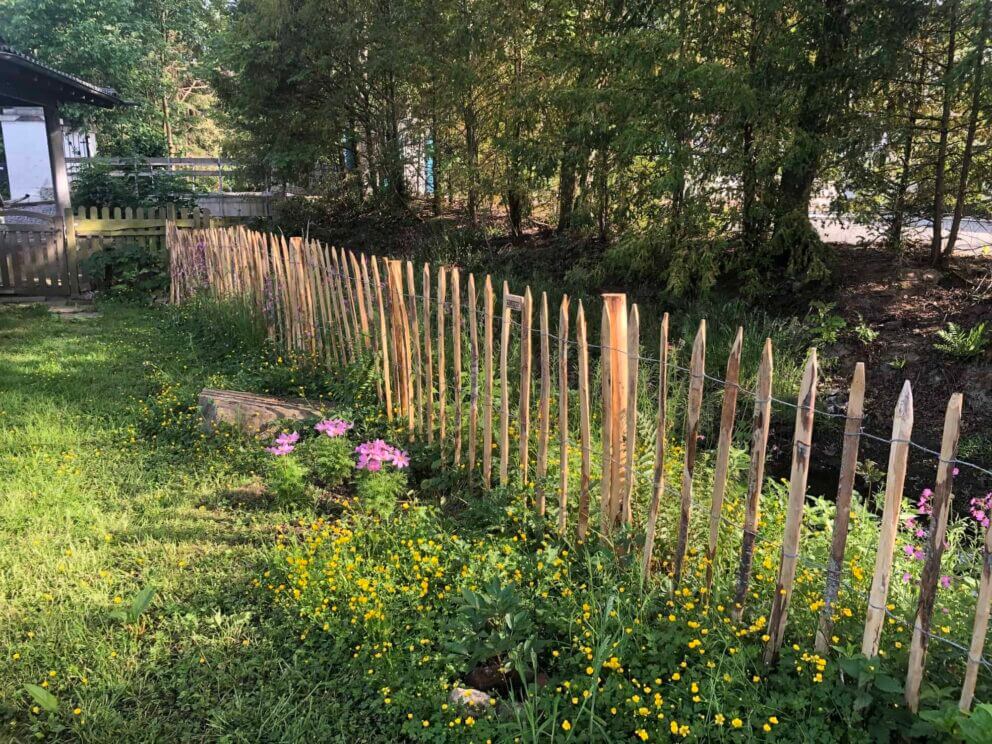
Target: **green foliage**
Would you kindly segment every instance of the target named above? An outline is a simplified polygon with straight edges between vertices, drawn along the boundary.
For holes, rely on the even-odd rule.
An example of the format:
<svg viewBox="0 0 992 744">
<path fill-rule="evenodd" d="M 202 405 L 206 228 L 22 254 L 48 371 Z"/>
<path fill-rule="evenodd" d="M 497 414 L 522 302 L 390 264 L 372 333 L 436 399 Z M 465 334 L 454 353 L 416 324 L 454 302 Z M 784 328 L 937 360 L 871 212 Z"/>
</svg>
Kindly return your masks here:
<svg viewBox="0 0 992 744">
<path fill-rule="evenodd" d="M 880 333 L 865 322 L 862 316 L 858 313 L 858 323 L 854 328 L 854 332 L 858 339 L 865 345 L 869 345 L 877 339 Z"/>
<path fill-rule="evenodd" d="M 188 179 L 180 175 L 159 169 L 150 172 L 139 157 L 134 157 L 123 166 L 111 165 L 107 160 L 93 159 L 82 162 L 72 181 L 72 203 L 77 206 L 122 208 L 164 208 L 171 204 L 178 208 L 192 208 L 196 206 L 195 189 Z"/>
<path fill-rule="evenodd" d="M 355 460 L 352 444 L 346 436 L 330 437 L 321 434 L 306 440 L 296 447 L 296 454 L 310 475 L 321 486 L 332 488 L 341 485 L 355 472 Z"/>
<path fill-rule="evenodd" d="M 129 607 L 125 610 L 112 613 L 112 617 L 123 622 L 131 624 L 135 624 L 149 606 L 155 594 L 155 588 L 151 585 L 147 585 L 138 592 L 133 599 Z"/>
<path fill-rule="evenodd" d="M 964 329 L 954 322 L 949 322 L 947 328 L 937 331 L 937 336 L 942 340 L 934 344 L 934 348 L 956 358 L 963 359 L 971 359 L 981 356 L 989 345 L 989 339 L 985 336 L 986 325 L 983 321 L 969 329 Z"/>
<path fill-rule="evenodd" d="M 141 243 L 123 241 L 114 243 L 102 250 L 96 251 L 80 262 L 81 270 L 95 288 L 105 293 L 109 298 L 129 302 L 146 302 L 165 293 L 169 286 L 168 256 L 164 248 Z"/>
<path fill-rule="evenodd" d="M 470 670 L 477 664 L 496 661 L 504 673 L 515 670 L 524 675 L 533 655 L 546 645 L 536 637 L 538 629 L 533 619 L 534 608 L 526 607 L 512 585 L 504 586 L 494 578 L 484 588 L 474 591 L 468 588 L 462 588 L 461 601 L 448 632 L 453 640 L 444 644 L 447 650 L 462 661 L 466 670 Z"/>
<path fill-rule="evenodd" d="M 367 514 L 374 515 L 384 519 L 388 518 L 395 510 L 398 499 L 406 493 L 408 487 L 406 470 L 383 469 L 379 471 L 359 471 L 355 481 L 355 493 L 360 509 Z"/>
<path fill-rule="evenodd" d="M 41 686 L 34 684 L 26 684 L 24 688 L 36 704 L 43 710 L 49 713 L 56 713 L 58 710 L 58 702 L 57 698 Z"/>
<path fill-rule="evenodd" d="M 217 154 L 220 141 L 214 95 L 209 80 L 213 66 L 213 44 L 225 23 L 225 3 L 218 0 L 172 0 L 166 3 L 147 0 L 7 0 L 0 5 L 0 27 L 6 40 L 19 50 L 36 55 L 42 62 L 101 86 L 110 86 L 133 105 L 107 110 L 91 106 L 70 106 L 63 109 L 63 117 L 71 123 L 93 128 L 102 154 L 161 157 L 168 154 L 170 131 L 175 154 Z M 162 118 L 167 111 L 168 132 Z"/>
<path fill-rule="evenodd" d="M 273 498 L 273 502 L 278 508 L 291 511 L 309 506 L 311 502 L 306 482 L 307 470 L 292 454 L 273 457 L 266 470 L 265 481 L 267 489 Z"/>
<path fill-rule="evenodd" d="M 847 326 L 846 319 L 832 312 L 835 306 L 832 302 L 815 301 L 810 304 L 808 320 L 811 325 L 811 331 L 814 338 L 819 344 L 832 344 L 837 342 L 841 333 Z"/>
</svg>

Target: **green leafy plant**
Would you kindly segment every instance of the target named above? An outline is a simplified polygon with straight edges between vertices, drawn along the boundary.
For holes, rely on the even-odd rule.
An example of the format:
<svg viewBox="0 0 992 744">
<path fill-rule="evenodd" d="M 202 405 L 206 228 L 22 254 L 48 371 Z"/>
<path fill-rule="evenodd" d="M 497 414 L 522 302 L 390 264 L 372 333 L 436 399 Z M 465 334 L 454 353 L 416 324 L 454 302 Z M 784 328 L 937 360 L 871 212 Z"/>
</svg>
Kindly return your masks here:
<svg viewBox="0 0 992 744">
<path fill-rule="evenodd" d="M 811 330 L 814 338 L 821 344 L 831 344 L 837 342 L 840 334 L 847 326 L 846 320 L 833 312 L 836 304 L 820 301 L 813 301 L 810 306 L 811 308 L 808 317 L 812 325 Z"/>
<path fill-rule="evenodd" d="M 36 704 L 43 710 L 49 713 L 55 713 L 58 709 L 58 699 L 47 690 L 35 684 L 27 684 L 23 687 Z"/>
<path fill-rule="evenodd" d="M 135 157 L 128 159 L 123 165 L 113 165 L 109 161 L 95 158 L 84 161 L 74 176 L 72 186 L 72 203 L 78 206 L 159 208 L 172 204 L 179 208 L 192 208 L 196 206 L 195 190 L 192 184 L 182 176 L 162 170 L 149 171 L 143 158 Z"/>
<path fill-rule="evenodd" d="M 112 617 L 117 620 L 131 624 L 136 623 L 141 616 L 148 608 L 155 594 L 155 588 L 151 585 L 147 585 L 140 590 L 135 596 L 127 609 L 112 613 Z"/>
<path fill-rule="evenodd" d="M 331 437 L 321 435 L 304 441 L 296 450 L 301 462 L 308 470 L 312 478 L 320 485 L 326 487 L 334 487 L 342 484 L 354 473 L 355 467 L 352 444 L 345 436 Z"/>
<path fill-rule="evenodd" d="M 116 299 L 127 301 L 146 301 L 165 292 L 169 286 L 168 257 L 164 248 L 150 246 L 134 242 L 113 243 L 107 248 L 92 254 L 80 262 L 80 268 L 93 286 Z"/>
<path fill-rule="evenodd" d="M 307 470 L 296 458 L 291 455 L 276 456 L 271 460 L 265 480 L 267 489 L 272 496 L 275 503 L 279 508 L 288 509 L 293 509 L 305 506 L 307 501 L 307 486 L 306 482 Z"/>
<path fill-rule="evenodd" d="M 407 491 L 407 476 L 405 472 L 400 470 L 361 471 L 356 479 L 355 490 L 359 503 L 360 508 L 363 512 L 385 518 L 392 514 L 395 509 L 397 501 Z"/>
<path fill-rule="evenodd" d="M 895 357 L 887 363 L 892 368 L 898 370 L 904 369 L 907 363 L 907 359 L 903 357 Z"/>
<path fill-rule="evenodd" d="M 854 328 L 854 332 L 858 339 L 865 345 L 872 343 L 879 337 L 879 332 L 866 323 L 860 313 L 858 315 L 858 322 Z"/>
<path fill-rule="evenodd" d="M 478 664 L 496 660 L 504 674 L 514 668 L 521 672 L 533 653 L 540 651 L 545 643 L 538 639 L 532 612 L 526 607 L 512 585 L 504 585 L 494 578 L 482 589 L 474 591 L 468 588 L 462 588 L 461 598 L 451 631 L 454 640 L 446 644 L 447 650 L 455 657 L 464 660 L 469 668 Z"/>
<path fill-rule="evenodd" d="M 970 359 L 980 356 L 988 346 L 989 340 L 985 337 L 986 324 L 982 322 L 967 330 L 952 321 L 946 328 L 936 332 L 941 341 L 934 344 L 934 348 L 956 358 L 965 359 Z"/>
</svg>

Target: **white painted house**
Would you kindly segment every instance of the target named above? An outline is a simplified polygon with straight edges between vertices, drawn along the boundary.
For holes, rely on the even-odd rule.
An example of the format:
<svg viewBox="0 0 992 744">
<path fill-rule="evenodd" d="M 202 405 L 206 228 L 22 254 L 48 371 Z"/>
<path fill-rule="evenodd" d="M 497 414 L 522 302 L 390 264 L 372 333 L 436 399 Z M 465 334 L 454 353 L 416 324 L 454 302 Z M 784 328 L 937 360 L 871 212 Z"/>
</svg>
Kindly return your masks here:
<svg viewBox="0 0 992 744">
<path fill-rule="evenodd" d="M 44 111 L 43 107 L 17 106 L 0 109 L 0 129 L 2 133 L 11 201 L 16 202 L 52 201 L 54 194 Z M 94 133 L 63 129 L 63 145 L 67 157 L 94 157 L 96 153 L 96 142 Z"/>
</svg>

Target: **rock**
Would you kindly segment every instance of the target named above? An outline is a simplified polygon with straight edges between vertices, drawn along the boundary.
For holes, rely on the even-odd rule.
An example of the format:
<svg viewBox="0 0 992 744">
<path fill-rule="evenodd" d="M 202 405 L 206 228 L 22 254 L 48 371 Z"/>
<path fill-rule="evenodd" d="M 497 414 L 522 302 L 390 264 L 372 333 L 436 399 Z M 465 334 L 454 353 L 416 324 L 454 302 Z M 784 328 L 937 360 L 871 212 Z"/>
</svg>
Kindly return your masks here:
<svg viewBox="0 0 992 744">
<path fill-rule="evenodd" d="M 321 411 L 301 401 L 295 401 L 235 391 L 228 391 L 206 388 L 198 395 L 198 406 L 203 419 L 203 428 L 208 431 L 212 430 L 218 422 L 234 426 L 251 433 L 263 431 L 278 421 L 283 420 L 301 421 L 321 416 Z"/>
<path fill-rule="evenodd" d="M 463 707 L 474 712 L 481 713 L 489 710 L 495 700 L 492 696 L 480 690 L 455 686 L 452 689 L 449 695 L 449 704 Z"/>
</svg>

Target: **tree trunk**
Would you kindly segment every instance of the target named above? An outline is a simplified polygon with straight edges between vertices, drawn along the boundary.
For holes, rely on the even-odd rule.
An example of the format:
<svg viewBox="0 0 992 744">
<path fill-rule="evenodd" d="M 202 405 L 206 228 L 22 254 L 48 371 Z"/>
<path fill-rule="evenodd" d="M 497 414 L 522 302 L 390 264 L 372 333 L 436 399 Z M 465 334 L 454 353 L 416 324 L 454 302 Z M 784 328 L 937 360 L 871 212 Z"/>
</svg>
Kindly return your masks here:
<svg viewBox="0 0 992 744">
<path fill-rule="evenodd" d="M 962 160 L 952 222 L 944 251 L 944 257 L 952 255 L 958 234 L 965 204 L 969 175 L 974 153 L 974 144 L 981 105 L 981 95 L 983 88 L 984 65 L 983 60 L 989 33 L 991 0 L 984 0 L 982 7 L 982 18 L 976 44 L 974 65 L 972 77 L 972 98 L 965 144 Z"/>
<path fill-rule="evenodd" d="M 432 211 L 435 216 L 439 216 L 441 212 L 441 187 L 440 148 L 438 136 L 438 129 L 436 117 L 433 117 L 431 128 L 431 151 L 430 149 L 431 159 L 432 205 Z"/>
<path fill-rule="evenodd" d="M 941 260 L 942 234 L 942 220 L 944 208 L 944 186 L 948 144 L 949 125 L 953 93 L 952 79 L 956 47 L 957 17 L 958 0 L 951 0 L 947 6 L 949 18 L 948 43 L 944 73 L 943 98 L 937 159 L 934 183 L 934 194 L 932 214 L 932 235 L 930 255 L 931 264 L 937 266 Z"/>
<path fill-rule="evenodd" d="M 598 149 L 595 167 L 595 189 L 597 197 L 597 216 L 598 234 L 600 241 L 605 243 L 608 238 L 608 155 L 606 147 L 602 145 Z"/>
<path fill-rule="evenodd" d="M 570 146 L 566 145 L 560 163 L 558 198 L 558 215 L 556 231 L 562 233 L 570 229 L 575 199 L 577 183 L 576 166 L 574 155 Z"/>
<path fill-rule="evenodd" d="M 920 54 L 919 71 L 912 94 L 908 119 L 908 126 L 901 156 L 900 169 L 900 175 L 893 201 L 892 212 L 892 220 L 890 224 L 886 241 L 890 249 L 898 249 L 901 244 L 905 213 L 905 204 L 910 180 L 913 150 L 915 145 L 916 123 L 918 117 L 927 67 L 925 54 Z"/>
<path fill-rule="evenodd" d="M 845 0 L 824 0 L 824 18 L 812 73 L 804 89 L 798 112 L 795 138 L 785 155 L 780 182 L 777 215 L 779 220 L 788 215 L 793 224 L 804 222 L 811 235 L 814 229 L 808 215 L 812 188 L 819 169 L 832 116 L 839 105 L 833 81 L 837 67 L 842 63 L 851 31 Z"/>
<path fill-rule="evenodd" d="M 467 213 L 470 223 L 474 225 L 477 221 L 478 201 L 477 177 L 478 159 L 478 143 L 476 137 L 476 113 L 471 98 L 472 93 L 470 89 L 468 98 L 463 107 L 463 121 L 465 129 L 466 154 L 469 170 L 469 181 L 467 193 Z"/>
</svg>

